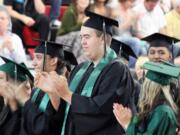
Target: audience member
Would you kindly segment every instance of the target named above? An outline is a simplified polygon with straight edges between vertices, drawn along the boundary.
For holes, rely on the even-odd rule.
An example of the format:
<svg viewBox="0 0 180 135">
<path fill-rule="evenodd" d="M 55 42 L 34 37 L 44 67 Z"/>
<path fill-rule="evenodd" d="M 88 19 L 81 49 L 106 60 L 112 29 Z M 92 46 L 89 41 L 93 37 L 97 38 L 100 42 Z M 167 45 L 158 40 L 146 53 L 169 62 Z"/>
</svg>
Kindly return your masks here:
<svg viewBox="0 0 180 135">
<path fill-rule="evenodd" d="M 146 53 L 146 49 L 145 48 L 141 48 L 141 42 L 138 38 L 134 37 L 133 36 L 134 30 L 133 30 L 136 24 L 136 22 L 138 19 L 138 15 L 135 15 L 131 8 L 132 8 L 134 0 L 119 0 L 119 4 L 114 7 L 115 6 L 110 6 L 110 4 L 109 3 L 109 8 L 111 8 L 111 17 L 119 21 L 119 26 L 117 29 L 115 26 L 114 31 L 114 38 L 115 38 L 129 45 L 133 50 L 136 54 L 138 56 L 143 54 Z M 134 68 L 136 61 L 137 60 L 131 57 L 129 62 L 129 66 L 130 68 Z"/>
<path fill-rule="evenodd" d="M 166 22 L 164 14 L 162 10 L 159 6 L 158 4 L 159 0 L 144 0 L 144 2 L 134 7 L 133 10 L 140 16 L 138 20 L 137 21 L 137 26 L 135 32 L 137 33 L 135 34 L 138 38 L 142 38 L 152 34 L 158 32 L 165 34 L 166 32 Z"/>
<path fill-rule="evenodd" d="M 23 29 L 24 25 L 28 26 L 37 31 L 40 33 L 40 38 L 42 39 L 46 39 L 48 38 L 49 28 L 49 18 L 44 15 L 45 11 L 45 6 L 42 0 L 26 0 L 28 1 L 20 0 L 4 0 L 4 3 L 12 18 L 12 31 L 16 33 L 23 39 Z"/>
<path fill-rule="evenodd" d="M 167 13 L 165 17 L 166 17 L 167 25 L 167 34 L 170 36 L 177 37 L 175 38 L 180 38 L 180 0 L 174 0 L 174 5 L 172 10 L 171 11 Z"/>
<path fill-rule="evenodd" d="M 86 60 L 86 58 L 83 53 L 82 48 L 80 41 L 80 37 L 79 33 L 81 25 L 82 25 L 83 21 L 87 19 L 84 12 L 85 10 L 89 5 L 89 0 L 73 0 L 71 5 L 68 8 L 64 14 L 62 21 L 62 24 L 58 32 L 58 37 L 56 38 L 56 42 L 68 45 L 72 46 L 71 47 L 69 51 L 73 52 L 78 61 L 78 63 L 80 63 Z"/>
<path fill-rule="evenodd" d="M 50 18 L 50 22 L 51 20 L 50 25 L 52 27 L 60 27 L 61 23 L 58 19 L 58 17 L 59 17 L 61 13 L 60 14 L 60 9 L 62 2 L 62 0 L 51 0 L 51 5 Z"/>
<path fill-rule="evenodd" d="M 26 58 L 25 51 L 24 51 L 22 42 L 20 38 L 15 34 L 11 32 L 12 23 L 11 22 L 11 18 L 8 12 L 5 7 L 1 5 L 0 8 L 0 55 L 8 58 L 17 62 L 17 63 L 26 62 Z"/>
<path fill-rule="evenodd" d="M 173 6 L 172 5 L 172 1 L 174 0 L 160 0 L 159 3 L 159 5 L 165 14 L 167 13 L 171 10 Z"/>
<path fill-rule="evenodd" d="M 105 16 L 109 17 L 110 13 L 106 5 L 107 4 L 109 0 L 94 0 L 93 4 L 92 2 L 89 8 L 89 10 L 95 13 Z"/>
</svg>

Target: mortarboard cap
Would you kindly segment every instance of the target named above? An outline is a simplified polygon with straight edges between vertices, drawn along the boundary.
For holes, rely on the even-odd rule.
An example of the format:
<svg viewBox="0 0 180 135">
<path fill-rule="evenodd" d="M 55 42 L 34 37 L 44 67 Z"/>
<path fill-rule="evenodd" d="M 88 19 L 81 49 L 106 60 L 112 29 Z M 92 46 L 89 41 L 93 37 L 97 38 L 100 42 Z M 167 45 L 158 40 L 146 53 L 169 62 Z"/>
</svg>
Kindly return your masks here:
<svg viewBox="0 0 180 135">
<path fill-rule="evenodd" d="M 146 75 L 147 78 L 151 80 L 161 84 L 164 85 L 168 85 L 170 83 L 170 79 L 173 77 L 174 78 L 178 78 L 180 74 L 180 68 L 170 63 L 164 62 L 166 63 L 158 63 L 150 62 L 146 62 L 142 67 L 145 69 L 149 70 L 148 71 Z"/>
<path fill-rule="evenodd" d="M 46 58 L 46 55 L 47 54 L 53 57 L 58 57 L 60 59 L 65 61 L 66 62 L 71 64 L 72 65 L 76 65 L 78 64 L 76 59 L 73 53 L 65 50 L 63 48 L 64 46 L 69 47 L 70 47 L 70 46 L 62 44 L 56 43 L 57 42 L 48 41 L 37 39 L 35 40 L 39 40 L 41 43 L 40 45 L 36 47 L 35 52 L 37 53 L 41 53 L 45 54 L 44 56 L 44 60 L 43 69 L 44 70 Z"/>
<path fill-rule="evenodd" d="M 19 64 L 13 61 L 2 56 L 0 56 L 4 61 L 6 63 L 0 66 L 0 71 L 2 71 L 6 73 L 16 80 L 17 79 L 19 81 L 24 81 L 28 79 L 29 78 L 33 83 L 34 78 L 28 69 L 25 65 L 24 63 Z"/>
<path fill-rule="evenodd" d="M 112 26 L 118 26 L 118 22 L 117 21 L 110 18 L 108 18 L 104 16 L 91 12 L 87 10 L 85 10 L 85 15 L 89 17 L 89 19 L 84 22 L 83 26 L 84 26 L 96 29 L 100 31 L 105 32 L 109 34 L 112 35 Z M 103 25 L 105 24 L 105 28 L 104 27 Z M 105 29 L 105 31 L 103 30 Z"/>
<path fill-rule="evenodd" d="M 146 37 L 142 38 L 142 40 L 144 40 L 150 43 L 150 47 L 165 47 L 169 49 L 170 50 L 171 50 L 171 46 L 175 43 L 179 41 L 180 41 L 180 40 L 173 37 L 168 36 L 160 33 L 155 33 Z"/>
<path fill-rule="evenodd" d="M 123 57 L 129 61 L 129 56 L 131 56 L 135 58 L 137 58 L 136 54 L 134 52 L 131 48 L 131 47 L 124 43 L 120 41 L 113 38 L 111 42 L 111 46 L 110 47 L 115 51 L 117 55 L 119 54 Z"/>
</svg>

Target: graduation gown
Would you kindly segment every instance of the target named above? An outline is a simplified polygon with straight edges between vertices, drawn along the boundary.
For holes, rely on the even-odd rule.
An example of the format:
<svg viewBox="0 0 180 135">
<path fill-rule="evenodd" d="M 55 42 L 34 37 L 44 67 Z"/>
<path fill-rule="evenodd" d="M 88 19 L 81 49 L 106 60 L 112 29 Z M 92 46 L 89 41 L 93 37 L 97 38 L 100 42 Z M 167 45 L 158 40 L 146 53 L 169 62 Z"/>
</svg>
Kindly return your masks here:
<svg viewBox="0 0 180 135">
<path fill-rule="evenodd" d="M 56 111 L 55 111 L 50 101 L 48 103 L 46 111 L 44 112 L 39 109 L 39 105 L 41 101 L 41 100 L 45 93 L 42 91 L 40 91 L 35 102 L 32 102 L 31 99 L 26 102 L 24 107 L 23 110 L 23 118 L 24 120 L 22 125 L 23 130 L 25 131 L 27 135 L 59 135 L 61 131 L 61 129 L 63 118 L 61 118 L 64 114 L 63 108 L 65 108 L 65 102 L 63 101 L 62 100 L 61 105 L 57 113 Z M 32 94 L 34 94 L 35 91 L 34 90 Z M 62 110 L 61 108 L 62 106 Z"/>
<path fill-rule="evenodd" d="M 143 129 L 142 127 L 141 129 L 139 125 L 138 127 L 138 123 L 132 121 L 129 125 L 125 135 L 176 135 L 176 118 L 174 113 L 172 109 L 167 105 L 159 105 L 151 112 L 150 113 L 143 125 Z"/>
<path fill-rule="evenodd" d="M 84 74 L 74 94 L 73 94 L 70 108 L 66 123 L 65 130 L 65 135 L 121 135 L 124 131 L 115 118 L 113 114 L 113 102 L 117 102 L 130 107 L 134 104 L 132 100 L 133 93 L 133 79 L 127 66 L 121 63 L 119 59 L 115 59 L 106 65 L 98 77 L 94 85 L 91 96 L 89 97 L 84 96 L 80 96 L 83 87 L 87 79 L 93 70 L 93 65 L 90 66 Z M 70 82 L 72 79 L 82 66 L 80 63 L 73 71 L 70 77 Z"/>
<path fill-rule="evenodd" d="M 18 110 L 14 112 L 12 112 L 8 106 L 4 106 L 1 111 L 0 114 L 0 135 L 19 135 L 21 127 L 21 112 L 22 111 Z"/>
</svg>

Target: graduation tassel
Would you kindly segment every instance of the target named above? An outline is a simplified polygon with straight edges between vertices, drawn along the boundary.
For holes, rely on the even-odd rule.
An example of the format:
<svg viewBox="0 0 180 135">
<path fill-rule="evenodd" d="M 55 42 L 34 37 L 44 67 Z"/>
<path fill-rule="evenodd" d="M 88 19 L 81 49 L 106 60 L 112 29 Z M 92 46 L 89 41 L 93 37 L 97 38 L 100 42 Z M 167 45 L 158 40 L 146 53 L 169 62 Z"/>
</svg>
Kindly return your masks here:
<svg viewBox="0 0 180 135">
<path fill-rule="evenodd" d="M 172 42 L 172 51 L 171 49 L 172 53 L 172 62 L 174 65 L 174 43 L 175 43 L 173 39 Z"/>
<path fill-rule="evenodd" d="M 44 55 L 43 67 L 43 71 L 45 71 L 46 60 L 47 50 L 47 41 L 45 41 L 45 48 L 44 52 L 45 50 Z"/>
<path fill-rule="evenodd" d="M 15 64 L 14 71 L 15 83 L 16 85 L 17 83 L 17 66 Z"/>
<path fill-rule="evenodd" d="M 105 21 L 103 19 L 103 32 L 104 44 L 104 58 L 106 54 L 106 30 Z"/>
<path fill-rule="evenodd" d="M 122 45 L 120 45 L 119 54 L 117 55 L 121 58 L 122 57 L 121 52 L 122 54 Z"/>
</svg>

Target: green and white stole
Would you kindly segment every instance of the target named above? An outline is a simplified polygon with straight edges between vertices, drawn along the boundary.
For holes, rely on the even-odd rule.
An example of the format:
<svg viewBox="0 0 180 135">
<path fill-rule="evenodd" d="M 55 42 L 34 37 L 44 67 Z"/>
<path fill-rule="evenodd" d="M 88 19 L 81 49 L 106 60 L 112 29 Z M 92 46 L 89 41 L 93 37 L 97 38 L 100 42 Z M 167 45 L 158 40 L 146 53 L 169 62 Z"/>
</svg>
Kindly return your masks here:
<svg viewBox="0 0 180 135">
<path fill-rule="evenodd" d="M 85 96 L 90 97 L 92 93 L 94 85 L 103 68 L 111 61 L 118 56 L 116 54 L 112 49 L 108 48 L 105 57 L 102 58 L 90 75 L 88 79 L 85 84 L 81 93 L 82 96 Z M 69 87 L 72 92 L 76 92 L 75 91 L 81 80 L 91 63 L 92 62 L 86 62 L 80 69 L 73 78 L 71 82 Z M 65 114 L 62 130 L 61 135 L 64 135 L 66 122 L 68 113 L 70 108 L 70 106 L 71 105 L 67 104 L 65 112 Z"/>
</svg>

